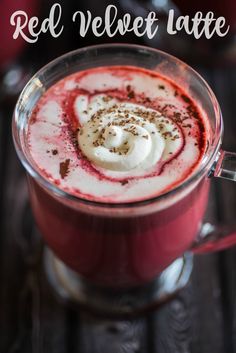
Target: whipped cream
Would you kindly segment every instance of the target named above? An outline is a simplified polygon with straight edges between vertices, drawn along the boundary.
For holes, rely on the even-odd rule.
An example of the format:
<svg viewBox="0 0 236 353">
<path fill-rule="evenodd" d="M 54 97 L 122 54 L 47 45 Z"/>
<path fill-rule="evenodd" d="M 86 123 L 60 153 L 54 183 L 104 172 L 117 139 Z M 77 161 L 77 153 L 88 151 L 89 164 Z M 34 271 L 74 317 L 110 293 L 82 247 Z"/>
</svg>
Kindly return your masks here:
<svg viewBox="0 0 236 353">
<path fill-rule="evenodd" d="M 100 107 L 96 101 L 101 99 L 97 96 L 92 103 L 93 116 L 87 118 L 88 121 L 82 126 L 78 134 L 78 143 L 83 153 L 93 164 L 105 169 L 122 172 L 130 172 L 131 177 L 135 168 L 146 171 L 162 160 L 164 162 L 176 155 L 180 149 L 183 143 L 183 139 L 182 132 L 172 120 L 163 116 L 160 112 L 136 104 L 124 103 L 117 103 L 107 109 L 99 109 L 94 112 L 94 106 Z M 86 107 L 86 111 L 90 111 L 89 103 Z"/>
</svg>

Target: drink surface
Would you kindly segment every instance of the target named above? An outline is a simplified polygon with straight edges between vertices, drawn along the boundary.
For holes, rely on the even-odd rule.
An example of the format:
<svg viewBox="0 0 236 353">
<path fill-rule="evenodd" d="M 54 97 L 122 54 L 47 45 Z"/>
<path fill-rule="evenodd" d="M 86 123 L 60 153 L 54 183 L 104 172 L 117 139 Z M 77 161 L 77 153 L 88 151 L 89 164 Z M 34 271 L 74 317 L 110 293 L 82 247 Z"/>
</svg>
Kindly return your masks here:
<svg viewBox="0 0 236 353">
<path fill-rule="evenodd" d="M 171 190 L 189 178 L 199 167 L 205 152 L 208 141 L 209 131 L 207 119 L 201 109 L 183 89 L 165 77 L 153 71 L 131 66 L 111 66 L 91 69 L 73 74 L 58 82 L 43 94 L 31 114 L 27 128 L 27 140 L 32 161 L 36 168 L 43 176 L 63 190 L 77 196 L 90 200 L 113 203 L 138 201 L 155 197 Z"/>
</svg>

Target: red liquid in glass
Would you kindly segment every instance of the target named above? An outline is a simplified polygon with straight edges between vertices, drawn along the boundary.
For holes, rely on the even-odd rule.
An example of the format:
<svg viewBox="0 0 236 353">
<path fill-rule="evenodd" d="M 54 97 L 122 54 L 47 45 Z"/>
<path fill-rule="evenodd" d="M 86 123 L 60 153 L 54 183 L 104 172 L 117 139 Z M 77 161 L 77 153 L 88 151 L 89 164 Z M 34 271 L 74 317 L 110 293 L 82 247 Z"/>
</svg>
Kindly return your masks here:
<svg viewBox="0 0 236 353">
<path fill-rule="evenodd" d="M 172 206 L 162 211 L 148 215 L 126 218 L 106 217 L 89 214 L 71 208 L 63 204 L 59 198 L 55 198 L 46 191 L 34 180 L 30 177 L 29 182 L 32 207 L 39 228 L 49 246 L 63 262 L 87 279 L 96 283 L 114 287 L 132 286 L 144 284 L 150 281 L 187 250 L 193 242 L 200 228 L 202 218 L 207 205 L 209 184 L 207 178 L 203 181 L 186 197 Z"/>
</svg>

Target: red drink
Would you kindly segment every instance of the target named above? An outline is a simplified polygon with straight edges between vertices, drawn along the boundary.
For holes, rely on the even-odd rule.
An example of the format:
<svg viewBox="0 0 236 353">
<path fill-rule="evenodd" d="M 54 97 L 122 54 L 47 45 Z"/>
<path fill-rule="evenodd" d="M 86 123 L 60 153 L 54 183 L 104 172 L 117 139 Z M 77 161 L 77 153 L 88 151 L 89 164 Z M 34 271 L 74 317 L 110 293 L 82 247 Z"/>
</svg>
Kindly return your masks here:
<svg viewBox="0 0 236 353">
<path fill-rule="evenodd" d="M 151 71 L 133 67 L 119 66 L 121 67 L 105 67 L 83 71 L 68 77 L 52 86 L 41 98 L 32 112 L 27 129 L 28 147 L 32 163 L 42 176 L 63 191 L 72 195 L 72 199 L 65 200 L 51 193 L 30 176 L 29 180 L 31 201 L 37 223 L 49 246 L 64 263 L 81 275 L 92 282 L 112 287 L 136 286 L 151 281 L 191 246 L 200 228 L 208 197 L 208 179 L 203 179 L 167 200 L 164 195 L 188 180 L 200 166 L 210 139 L 210 130 L 208 121 L 202 109 L 188 94 L 185 90 L 166 77 Z M 159 205 L 150 205 L 148 201 L 160 197 Z M 85 201 L 76 206 L 73 196 Z"/>
<path fill-rule="evenodd" d="M 119 287 L 140 285 L 152 280 L 171 263 L 188 249 L 194 241 L 201 225 L 201 221 L 207 204 L 209 184 L 206 179 L 186 197 L 168 209 L 143 216 L 127 217 L 105 216 L 85 213 L 83 210 L 75 209 L 63 204 L 60 199 L 51 196 L 30 177 L 29 180 L 31 200 L 37 223 L 48 245 L 63 262 L 90 281 L 112 287 Z"/>
</svg>

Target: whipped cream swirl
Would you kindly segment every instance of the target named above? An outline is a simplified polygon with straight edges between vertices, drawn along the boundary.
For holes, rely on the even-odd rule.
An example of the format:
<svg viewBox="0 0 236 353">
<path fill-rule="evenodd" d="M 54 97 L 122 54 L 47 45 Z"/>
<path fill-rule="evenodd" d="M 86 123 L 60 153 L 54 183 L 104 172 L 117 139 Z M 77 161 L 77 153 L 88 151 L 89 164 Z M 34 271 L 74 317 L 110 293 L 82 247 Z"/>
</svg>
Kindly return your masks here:
<svg viewBox="0 0 236 353">
<path fill-rule="evenodd" d="M 184 138 L 181 130 L 175 122 L 170 119 L 165 117 L 157 111 L 137 104 L 129 103 L 121 103 L 113 101 L 113 105 L 103 109 L 99 109 L 86 121 L 85 121 L 78 134 L 78 140 L 79 146 L 82 152 L 94 165 L 110 171 L 125 172 L 133 171 L 136 169 L 148 170 L 159 163 L 165 163 L 177 155 L 183 145 Z"/>
</svg>

